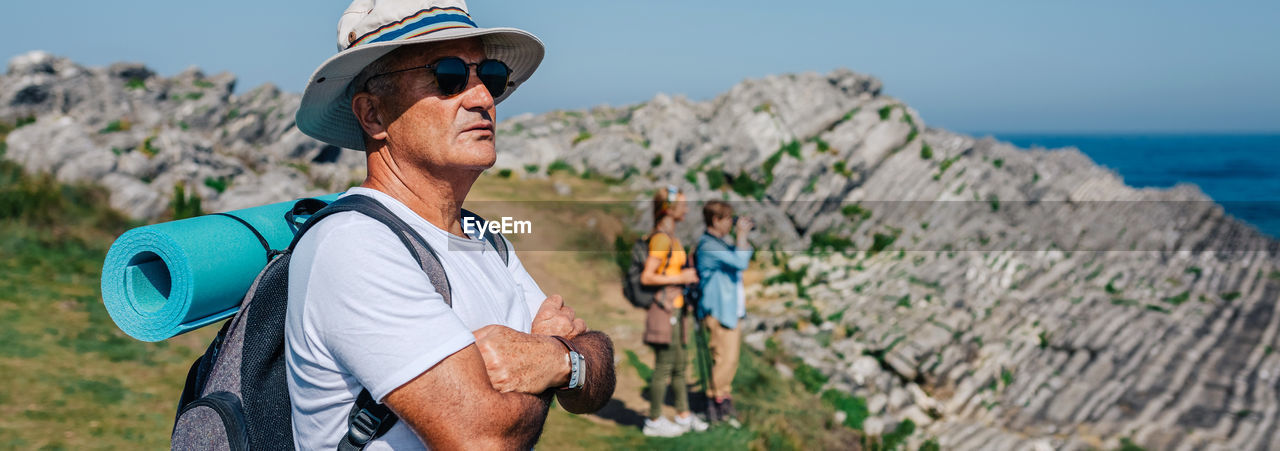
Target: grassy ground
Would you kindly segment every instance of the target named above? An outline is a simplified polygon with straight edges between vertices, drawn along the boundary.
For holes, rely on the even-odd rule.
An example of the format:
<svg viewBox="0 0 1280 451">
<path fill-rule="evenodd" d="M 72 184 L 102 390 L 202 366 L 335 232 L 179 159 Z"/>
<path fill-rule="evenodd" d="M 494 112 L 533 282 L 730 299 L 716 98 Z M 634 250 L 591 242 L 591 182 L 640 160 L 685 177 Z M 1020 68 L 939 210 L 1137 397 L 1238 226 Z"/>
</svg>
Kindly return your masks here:
<svg viewBox="0 0 1280 451">
<path fill-rule="evenodd" d="M 140 343 L 124 335 L 114 326 L 103 308 L 98 288 L 101 263 L 111 240 L 134 224 L 103 208 L 106 194 L 94 188 L 62 186 L 47 177 L 23 175 L 14 164 L 0 161 L 0 372 L 7 379 L 0 387 L 0 448 L 65 449 L 166 448 L 175 406 L 189 363 L 201 353 L 217 328 L 211 327 L 155 344 Z M 628 213 L 611 208 L 546 209 L 532 203 L 491 203 L 484 200 L 560 201 L 549 180 L 511 180 L 497 176 L 483 178 L 471 195 L 469 206 L 486 217 L 510 216 L 534 221 L 535 234 L 513 238 L 518 249 L 560 249 L 520 251 L 521 259 L 547 293 L 560 293 L 592 327 L 610 333 L 618 349 L 618 388 L 613 402 L 598 415 L 574 416 L 555 408 L 548 420 L 539 449 L 645 449 L 764 448 L 773 449 L 852 448 L 859 442 L 855 430 L 833 422 L 834 408 L 796 380 L 782 378 L 774 366 L 795 364 L 778 352 L 745 352 L 735 387 L 746 428 L 719 428 L 674 439 L 650 439 L 641 435 L 637 426 L 647 408 L 639 366 L 652 361 L 652 354 L 640 342 L 642 313 L 630 307 L 621 296 L 618 268 L 610 252 L 569 252 L 590 243 L 610 243 L 623 229 L 620 217 Z M 572 186 L 575 200 L 629 200 L 631 193 L 611 193 L 605 183 L 561 174 L 559 180 Z M 643 364 L 634 366 L 625 359 L 628 350 Z"/>
</svg>

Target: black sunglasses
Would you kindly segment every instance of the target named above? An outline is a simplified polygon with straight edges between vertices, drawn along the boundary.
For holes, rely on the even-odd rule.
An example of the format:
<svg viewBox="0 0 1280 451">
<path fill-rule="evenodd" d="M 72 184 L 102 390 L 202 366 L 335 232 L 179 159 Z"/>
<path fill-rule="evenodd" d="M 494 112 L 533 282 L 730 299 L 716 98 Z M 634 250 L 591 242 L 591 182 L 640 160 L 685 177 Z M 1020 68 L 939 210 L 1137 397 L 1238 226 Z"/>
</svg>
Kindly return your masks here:
<svg viewBox="0 0 1280 451">
<path fill-rule="evenodd" d="M 475 65 L 477 76 L 494 98 L 500 97 L 506 90 L 510 84 L 509 79 L 511 72 L 510 68 L 501 61 L 493 59 L 487 59 L 477 63 L 467 63 L 459 57 L 445 57 L 431 64 L 392 71 L 374 75 L 365 81 L 364 90 L 368 91 L 368 81 L 381 76 L 420 69 L 432 69 L 440 94 L 446 96 L 455 95 L 463 91 L 469 83 L 470 67 Z"/>
</svg>

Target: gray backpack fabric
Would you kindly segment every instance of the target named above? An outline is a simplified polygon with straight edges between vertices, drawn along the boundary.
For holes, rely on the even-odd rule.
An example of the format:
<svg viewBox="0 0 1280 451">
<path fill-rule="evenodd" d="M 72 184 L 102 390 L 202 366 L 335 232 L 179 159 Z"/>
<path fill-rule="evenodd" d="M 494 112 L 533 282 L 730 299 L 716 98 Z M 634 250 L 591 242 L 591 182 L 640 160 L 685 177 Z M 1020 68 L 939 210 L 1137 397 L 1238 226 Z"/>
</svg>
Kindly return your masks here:
<svg viewBox="0 0 1280 451">
<path fill-rule="evenodd" d="M 171 439 L 171 449 L 192 450 L 253 450 L 294 449 L 289 398 L 284 360 L 284 322 L 288 298 L 288 272 L 292 251 L 305 232 L 325 217 L 342 211 L 355 211 L 377 220 L 393 230 L 418 262 L 446 303 L 452 305 L 448 279 L 436 253 L 419 234 L 374 199 L 352 194 L 327 205 L 317 199 L 302 199 L 284 219 L 297 228 L 295 238 L 286 250 L 272 250 L 266 244 L 267 263 L 245 296 L 237 314 L 224 325 L 203 356 L 193 362 L 179 404 Z M 349 415 L 347 434 L 339 446 L 339 450 L 357 450 L 389 429 L 397 421 L 394 412 L 373 400 L 366 390 L 361 392 Z M 509 262 L 509 251 L 504 238 L 497 234 L 486 234 L 486 238 L 498 252 L 505 263 Z M 476 217 L 472 213 L 462 210 L 463 216 Z"/>
<path fill-rule="evenodd" d="M 633 306 L 643 309 L 647 308 L 654 302 L 656 294 L 664 287 L 660 285 L 645 285 L 641 283 L 641 276 L 647 259 L 650 254 L 649 243 L 650 237 L 646 237 L 636 241 L 632 248 L 630 263 L 624 275 L 623 286 L 623 295 Z M 669 249 L 669 253 L 675 249 Z M 665 268 L 659 271 L 665 272 Z"/>
</svg>

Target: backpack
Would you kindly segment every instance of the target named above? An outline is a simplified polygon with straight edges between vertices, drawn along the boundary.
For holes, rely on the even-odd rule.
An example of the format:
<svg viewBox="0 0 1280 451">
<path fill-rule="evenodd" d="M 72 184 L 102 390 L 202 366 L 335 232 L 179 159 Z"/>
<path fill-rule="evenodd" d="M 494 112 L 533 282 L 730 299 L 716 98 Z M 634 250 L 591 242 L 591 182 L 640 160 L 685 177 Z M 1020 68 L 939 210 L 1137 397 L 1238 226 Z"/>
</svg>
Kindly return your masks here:
<svg viewBox="0 0 1280 451">
<path fill-rule="evenodd" d="M 237 313 L 225 323 L 204 354 L 194 362 L 189 371 L 179 403 L 171 438 L 172 449 L 210 449 L 227 450 L 294 449 L 290 406 L 285 367 L 284 326 L 288 295 L 288 272 L 293 249 L 308 230 L 325 217 L 339 212 L 354 211 L 379 221 L 392 230 L 409 250 L 447 304 L 452 305 L 449 283 L 437 254 L 420 235 L 376 200 L 362 195 L 349 195 L 330 204 L 314 199 L 301 199 L 284 218 L 297 229 L 295 237 L 286 250 L 271 250 L 263 239 L 268 261 L 247 292 Z M 399 420 L 390 409 L 374 400 L 367 390 L 362 390 L 348 417 L 348 430 L 338 450 L 358 450 L 390 429 Z M 506 241 L 495 233 L 485 235 L 505 263 L 510 263 Z M 478 217 L 463 209 L 463 216 Z M 242 221 L 254 234 L 259 233 Z"/>
<path fill-rule="evenodd" d="M 633 306 L 644 309 L 649 307 L 654 302 L 657 292 L 664 287 L 657 285 L 645 285 L 641 283 L 641 275 L 650 252 L 649 247 L 650 236 L 636 241 L 632 248 L 630 265 L 627 269 L 623 283 L 623 295 Z"/>
</svg>

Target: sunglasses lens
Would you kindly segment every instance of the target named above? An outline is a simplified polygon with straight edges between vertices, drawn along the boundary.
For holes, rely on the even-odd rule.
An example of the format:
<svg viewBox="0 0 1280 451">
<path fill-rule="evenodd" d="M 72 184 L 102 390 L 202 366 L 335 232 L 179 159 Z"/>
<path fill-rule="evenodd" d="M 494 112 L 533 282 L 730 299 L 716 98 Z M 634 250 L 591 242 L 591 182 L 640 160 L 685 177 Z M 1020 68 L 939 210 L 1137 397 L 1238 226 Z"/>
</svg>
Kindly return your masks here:
<svg viewBox="0 0 1280 451">
<path fill-rule="evenodd" d="M 501 96 L 507 88 L 510 73 L 510 69 L 502 62 L 497 60 L 485 60 L 478 65 L 477 70 L 479 78 L 489 91 L 494 98 Z"/>
<path fill-rule="evenodd" d="M 466 87 L 469 76 L 469 68 L 461 58 L 451 57 L 437 61 L 434 65 L 434 74 L 441 94 L 448 96 L 456 94 L 462 91 Z"/>
</svg>

